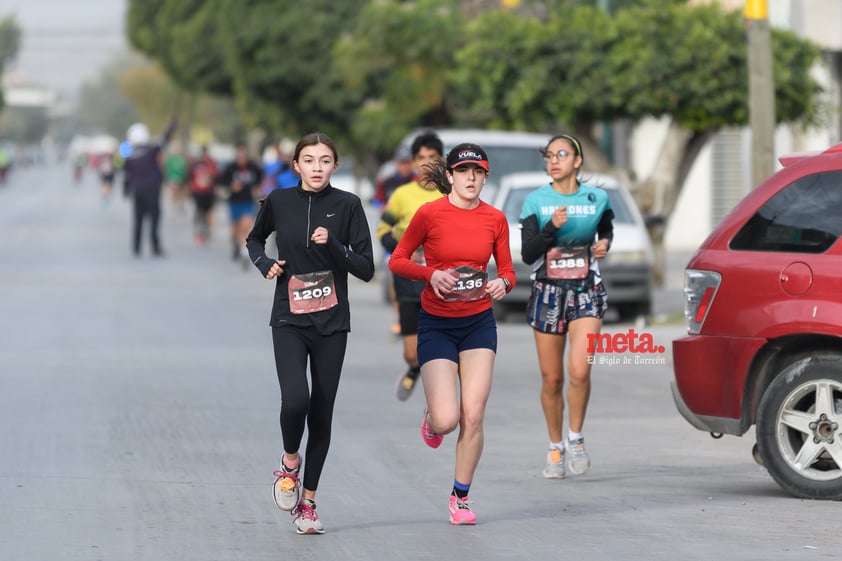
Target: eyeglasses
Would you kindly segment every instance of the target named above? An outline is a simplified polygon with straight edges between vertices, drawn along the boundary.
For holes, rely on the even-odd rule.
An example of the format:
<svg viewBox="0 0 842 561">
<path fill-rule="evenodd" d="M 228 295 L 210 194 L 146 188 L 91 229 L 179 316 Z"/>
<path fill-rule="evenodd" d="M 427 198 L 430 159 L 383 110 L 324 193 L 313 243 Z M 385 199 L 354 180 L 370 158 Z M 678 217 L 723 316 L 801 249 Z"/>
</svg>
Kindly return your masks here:
<svg viewBox="0 0 842 561">
<path fill-rule="evenodd" d="M 544 155 L 544 159 L 549 162 L 557 159 L 560 161 L 564 161 L 571 154 L 567 150 L 561 149 L 556 153 L 552 153 L 548 151 Z"/>
</svg>

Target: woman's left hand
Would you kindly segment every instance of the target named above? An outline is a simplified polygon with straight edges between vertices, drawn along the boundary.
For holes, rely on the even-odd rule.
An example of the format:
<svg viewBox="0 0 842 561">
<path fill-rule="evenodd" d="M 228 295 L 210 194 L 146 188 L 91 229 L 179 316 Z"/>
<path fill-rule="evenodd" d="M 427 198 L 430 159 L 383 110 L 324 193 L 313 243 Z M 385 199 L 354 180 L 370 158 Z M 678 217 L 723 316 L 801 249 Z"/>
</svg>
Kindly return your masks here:
<svg viewBox="0 0 842 561">
<path fill-rule="evenodd" d="M 593 249 L 593 254 L 594 258 L 599 259 L 604 258 L 607 254 L 609 247 L 609 241 L 606 239 L 600 239 L 594 244 Z"/>
<path fill-rule="evenodd" d="M 506 287 L 505 283 L 502 278 L 497 278 L 492 281 L 488 282 L 486 286 L 486 293 L 490 295 L 494 300 L 501 300 L 505 297 L 506 293 Z"/>
</svg>

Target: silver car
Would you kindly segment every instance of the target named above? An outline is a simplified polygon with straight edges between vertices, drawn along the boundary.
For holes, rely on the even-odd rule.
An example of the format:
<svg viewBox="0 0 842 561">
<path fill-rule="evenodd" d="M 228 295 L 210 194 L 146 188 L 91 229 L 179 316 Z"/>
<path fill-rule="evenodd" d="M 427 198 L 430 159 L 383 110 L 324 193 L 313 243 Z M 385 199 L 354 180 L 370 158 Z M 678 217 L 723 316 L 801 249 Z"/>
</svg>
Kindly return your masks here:
<svg viewBox="0 0 842 561">
<path fill-rule="evenodd" d="M 653 248 L 643 219 L 636 204 L 627 189 L 613 176 L 587 172 L 582 179 L 587 184 L 605 189 L 608 194 L 611 207 L 614 213 L 614 238 L 610 252 L 599 264 L 608 297 L 609 306 L 618 312 L 620 319 L 630 319 L 651 314 L 652 290 Z M 519 220 L 524 200 L 528 194 L 549 182 L 549 176 L 543 172 L 512 173 L 500 178 L 499 187 L 493 197 L 492 204 L 503 211 L 507 217 L 510 229 L 510 244 L 517 280 L 516 286 L 497 308 L 504 312 L 524 311 L 531 291 L 531 265 L 523 262 L 521 258 L 521 241 Z M 496 275 L 496 269 L 488 271 L 491 279 Z"/>
</svg>

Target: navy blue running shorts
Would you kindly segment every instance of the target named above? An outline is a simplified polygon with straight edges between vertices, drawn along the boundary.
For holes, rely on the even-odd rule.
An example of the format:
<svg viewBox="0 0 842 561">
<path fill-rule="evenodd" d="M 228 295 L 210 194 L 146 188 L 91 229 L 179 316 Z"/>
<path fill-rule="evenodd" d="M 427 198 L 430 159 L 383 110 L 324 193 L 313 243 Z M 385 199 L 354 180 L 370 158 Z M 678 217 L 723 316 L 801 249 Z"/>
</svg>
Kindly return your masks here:
<svg viewBox="0 0 842 561">
<path fill-rule="evenodd" d="M 446 359 L 458 364 L 460 352 L 472 349 L 486 348 L 496 352 L 497 348 L 497 328 L 492 309 L 477 314 L 464 317 L 445 317 L 432 315 L 421 309 L 419 317 L 417 352 L 420 366 L 434 359 Z"/>
<path fill-rule="evenodd" d="M 527 322 L 534 329 L 542 333 L 566 334 L 569 322 L 579 318 L 588 317 L 602 319 L 607 309 L 607 294 L 601 282 L 594 286 L 578 288 L 568 288 L 563 285 L 542 281 L 532 281 L 532 292 L 527 307 Z"/>
</svg>

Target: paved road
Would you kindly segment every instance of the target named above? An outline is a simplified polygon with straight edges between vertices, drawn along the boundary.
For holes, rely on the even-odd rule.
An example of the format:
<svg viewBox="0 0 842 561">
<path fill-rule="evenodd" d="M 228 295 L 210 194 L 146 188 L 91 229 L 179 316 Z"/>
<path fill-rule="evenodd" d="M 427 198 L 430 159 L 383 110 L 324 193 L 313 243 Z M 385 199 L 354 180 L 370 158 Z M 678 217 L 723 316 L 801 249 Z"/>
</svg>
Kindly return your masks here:
<svg viewBox="0 0 842 561">
<path fill-rule="evenodd" d="M 69 169 L 20 169 L 0 192 L 0 403 L 0 559 L 31 561 L 214 560 L 310 559 L 315 560 L 567 559 L 600 560 L 775 560 L 839 558 L 838 504 L 788 498 L 750 457 L 753 436 L 715 440 L 691 428 L 676 413 L 669 394 L 671 339 L 681 335 L 680 325 L 645 328 L 667 351 L 652 365 L 595 365 L 592 403 L 585 432 L 594 466 L 589 475 L 555 482 L 540 478 L 546 439 L 538 403 L 539 384 L 530 332 L 518 323 L 502 324 L 495 384 L 488 410 L 486 450 L 471 494 L 481 524 L 472 528 L 449 526 L 445 507 L 452 480 L 453 436 L 438 451 L 425 448 L 417 431 L 424 402 L 420 392 L 403 404 L 394 399 L 394 379 L 401 366 L 399 345 L 387 337 L 392 312 L 381 303 L 378 284 L 352 284 L 353 330 L 337 409 L 333 445 L 320 487 L 319 510 L 329 532 L 320 537 L 296 536 L 287 514 L 275 510 L 270 497 L 271 472 L 279 457 L 278 395 L 267 323 L 272 286 L 253 271 L 244 272 L 229 262 L 224 213 L 220 213 L 216 240 L 205 249 L 191 246 L 189 218 L 168 208 L 162 231 L 169 257 L 163 260 L 130 257 L 127 201 L 101 205 L 92 177 L 79 187 L 69 184 Z M 626 332 L 630 325 L 610 325 L 610 332 Z"/>
</svg>

